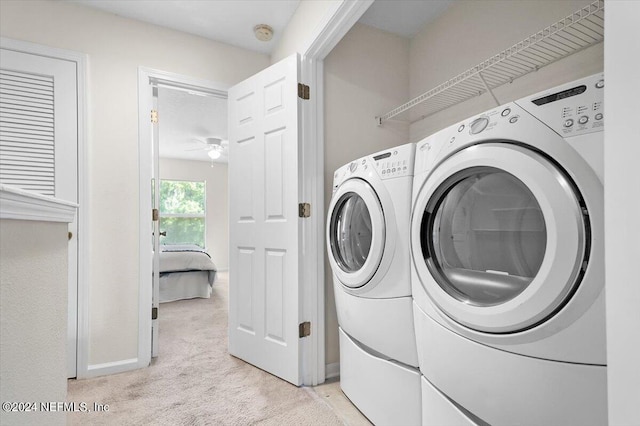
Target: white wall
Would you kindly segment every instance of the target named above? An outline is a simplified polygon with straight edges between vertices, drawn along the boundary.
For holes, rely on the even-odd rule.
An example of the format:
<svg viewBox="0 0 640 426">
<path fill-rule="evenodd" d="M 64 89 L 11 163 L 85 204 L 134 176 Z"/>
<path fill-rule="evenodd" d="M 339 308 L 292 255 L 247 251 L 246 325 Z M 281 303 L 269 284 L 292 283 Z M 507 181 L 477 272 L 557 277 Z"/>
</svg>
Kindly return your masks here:
<svg viewBox="0 0 640 426">
<path fill-rule="evenodd" d="M 195 161 L 160 158 L 160 179 L 198 181 L 206 181 L 206 212 L 207 216 L 206 229 L 206 249 L 219 270 L 228 270 L 229 264 L 228 250 L 229 246 L 228 195 L 228 165 L 224 163 L 214 163 L 202 161 Z"/>
<path fill-rule="evenodd" d="M 331 10 L 344 0 L 302 0 L 299 5 L 284 31 L 281 39 L 271 54 L 271 63 L 275 63 L 296 52 L 301 53 L 310 41 L 309 39 L 315 32 L 319 25 L 322 25 L 323 19 L 327 12 Z"/>
<path fill-rule="evenodd" d="M 0 224 L 0 330 L 0 398 L 2 402 L 65 402 L 67 394 L 67 304 L 68 224 L 1 219 Z M 61 425 L 66 424 L 66 414 L 62 412 L 45 413 L 41 412 L 15 413 L 1 412 L 2 424 L 38 425 L 42 424 Z"/>
<path fill-rule="evenodd" d="M 609 420 L 611 426 L 637 425 L 640 421 L 640 283 L 638 268 L 640 256 L 640 230 L 638 223 L 640 208 L 640 178 L 638 174 L 638 162 L 640 155 L 638 120 L 640 116 L 640 86 L 639 82 L 640 68 L 640 1 L 607 1 L 606 6 L 605 55 L 605 105 L 607 120 L 605 131 L 605 231 L 607 320 L 608 379 L 609 393 Z"/>
<path fill-rule="evenodd" d="M 475 1 L 462 0 L 454 2 L 437 20 L 420 31 L 411 41 L 410 54 L 410 98 L 416 97 L 517 43 L 527 37 L 571 14 L 577 10 L 590 4 L 593 0 L 549 1 L 530 0 L 514 1 Z M 599 44 L 519 79 L 494 91 L 498 101 L 502 104 L 553 86 L 603 71 L 603 45 Z M 449 125 L 497 106 L 489 94 L 485 94 L 411 124 L 411 140 L 415 142 Z M 419 117 L 411 117 L 412 122 Z"/>
<path fill-rule="evenodd" d="M 409 40 L 360 24 L 356 24 L 324 60 L 325 96 L 325 213 L 331 200 L 333 173 L 337 168 L 353 160 L 380 150 L 407 143 L 409 135 L 408 125 L 396 123 L 378 127 L 374 118 L 381 113 L 405 101 L 409 95 L 408 76 Z M 326 364 L 339 362 L 337 323 L 331 269 L 325 260 L 325 284 Z"/>
<path fill-rule="evenodd" d="M 4 1 L 0 2 L 0 32 L 2 36 L 85 53 L 89 54 L 88 87 L 88 183 L 89 201 L 81 209 L 88 210 L 90 227 L 89 268 L 89 364 L 99 367 L 136 358 L 138 340 L 139 222 L 138 202 L 139 198 L 137 101 L 138 67 L 143 66 L 230 85 L 245 79 L 269 65 L 268 56 L 152 25 L 142 23 L 78 5 L 59 1 Z"/>
</svg>

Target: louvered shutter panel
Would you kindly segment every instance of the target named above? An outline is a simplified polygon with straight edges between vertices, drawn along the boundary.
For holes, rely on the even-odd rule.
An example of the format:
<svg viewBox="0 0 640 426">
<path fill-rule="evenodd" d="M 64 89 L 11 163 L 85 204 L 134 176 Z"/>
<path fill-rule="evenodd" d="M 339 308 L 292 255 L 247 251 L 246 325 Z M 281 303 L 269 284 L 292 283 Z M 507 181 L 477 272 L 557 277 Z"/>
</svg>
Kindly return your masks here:
<svg viewBox="0 0 640 426">
<path fill-rule="evenodd" d="M 55 156 L 54 109 L 54 77 L 6 70 L 0 70 L 0 182 L 45 195 L 55 196 Z"/>
</svg>

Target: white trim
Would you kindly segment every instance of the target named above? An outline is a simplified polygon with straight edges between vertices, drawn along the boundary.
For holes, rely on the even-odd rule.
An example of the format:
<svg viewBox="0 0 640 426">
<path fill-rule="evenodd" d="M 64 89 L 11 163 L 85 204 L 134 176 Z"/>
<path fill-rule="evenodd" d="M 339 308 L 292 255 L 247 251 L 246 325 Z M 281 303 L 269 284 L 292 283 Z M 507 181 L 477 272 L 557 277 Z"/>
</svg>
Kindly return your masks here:
<svg viewBox="0 0 640 426">
<path fill-rule="evenodd" d="M 340 41 L 373 3 L 375 0 L 361 0 L 357 1 L 347 0 L 343 0 L 342 2 L 336 3 L 332 10 L 326 13 L 319 25 L 316 28 L 316 33 L 301 52 L 303 56 L 317 60 L 322 61 Z"/>
<path fill-rule="evenodd" d="M 51 197 L 30 192 L 8 185 L 0 184 L 0 219 L 11 219 L 22 220 L 71 223 L 75 217 L 78 204 L 61 200 Z"/>
<path fill-rule="evenodd" d="M 152 283 L 152 260 L 150 256 L 145 256 L 149 247 L 149 236 L 151 212 L 151 187 L 150 183 L 153 176 L 152 165 L 152 129 L 149 115 L 152 108 L 152 92 L 150 82 L 152 78 L 166 88 L 174 85 L 180 89 L 187 87 L 191 89 L 202 89 L 206 93 L 226 98 L 227 85 L 146 67 L 138 67 L 138 107 L 139 179 L 139 260 L 140 264 L 139 277 L 138 356 L 135 360 L 136 368 L 145 368 L 151 363 L 151 346 L 152 338 L 151 331 Z"/>
<path fill-rule="evenodd" d="M 327 364 L 325 368 L 326 372 L 326 379 L 329 379 L 340 376 L 340 364 L 341 363 L 337 362 L 335 363 Z"/>
<path fill-rule="evenodd" d="M 78 114 L 77 118 L 78 138 L 77 154 L 78 158 L 77 171 L 78 175 L 78 205 L 76 213 L 78 217 L 78 232 L 77 305 L 77 343 L 76 374 L 79 379 L 88 371 L 89 303 L 89 257 L 88 253 L 89 233 L 89 202 L 88 169 L 87 165 L 88 157 L 88 102 L 87 81 L 88 55 L 80 52 L 46 46 L 24 41 L 0 37 L 0 47 L 6 49 L 75 62 L 76 66 L 77 102 Z"/>
<path fill-rule="evenodd" d="M 302 148 L 304 153 L 303 174 L 304 178 L 303 187 L 304 201 L 310 203 L 312 208 L 311 217 L 304 224 L 305 240 L 304 244 L 305 256 L 303 267 L 305 271 L 305 284 L 302 290 L 302 305 L 305 318 L 311 321 L 313 330 L 309 340 L 303 344 L 302 350 L 303 364 L 303 384 L 308 385 L 316 385 L 324 382 L 327 374 L 325 363 L 325 279 L 324 268 L 325 256 L 324 167 L 324 93 L 323 60 L 372 4 L 373 0 L 352 1 L 342 0 L 326 13 L 309 42 L 301 51 L 301 80 L 310 87 L 311 96 L 302 114 L 303 141 Z"/>
<path fill-rule="evenodd" d="M 137 358 L 132 358 L 118 361 L 99 364 L 88 365 L 87 370 L 83 378 L 88 378 L 107 375 L 115 374 L 133 370 L 139 368 L 140 366 Z"/>
</svg>

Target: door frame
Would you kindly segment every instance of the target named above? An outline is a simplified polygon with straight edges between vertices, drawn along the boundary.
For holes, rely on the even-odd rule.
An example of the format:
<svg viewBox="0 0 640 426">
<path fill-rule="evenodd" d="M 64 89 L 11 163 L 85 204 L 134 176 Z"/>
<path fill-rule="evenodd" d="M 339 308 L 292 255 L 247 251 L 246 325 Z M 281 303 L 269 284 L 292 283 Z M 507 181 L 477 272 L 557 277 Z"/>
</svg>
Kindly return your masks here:
<svg viewBox="0 0 640 426">
<path fill-rule="evenodd" d="M 10 50 L 72 62 L 76 63 L 77 113 L 77 195 L 78 199 L 77 218 L 78 222 L 77 249 L 77 287 L 76 292 L 77 310 L 68 312 L 68 316 L 75 316 L 76 328 L 76 378 L 88 377 L 89 333 L 89 297 L 88 278 L 90 269 L 88 251 L 89 244 L 88 207 L 89 194 L 88 177 L 88 165 L 87 98 L 86 78 L 88 59 L 88 55 L 80 52 L 46 46 L 39 44 L 4 37 L 0 37 L 0 47 Z"/>
<path fill-rule="evenodd" d="M 138 128 L 139 158 L 139 284 L 138 345 L 137 367 L 143 368 L 150 364 L 152 355 L 152 323 L 151 314 L 153 282 L 152 275 L 152 258 L 143 255 L 149 248 L 151 224 L 152 196 L 150 184 L 153 177 L 153 170 L 152 152 L 153 145 L 150 113 L 153 107 L 153 100 L 152 81 L 161 86 L 178 90 L 193 91 L 226 98 L 229 85 L 214 82 L 170 72 L 144 67 L 138 67 Z"/>
<path fill-rule="evenodd" d="M 311 339 L 302 339 L 302 376 L 304 385 L 316 385 L 324 382 L 327 374 L 325 362 L 325 268 L 325 251 L 324 165 L 324 60 L 327 56 L 372 4 L 374 0 L 363 0 L 359 1 L 343 0 L 334 3 L 309 37 L 307 44 L 300 49 L 301 61 L 301 80 L 310 87 L 310 98 L 307 105 L 302 109 L 302 166 L 303 172 L 302 195 L 305 202 L 311 203 L 311 216 L 303 222 L 302 234 L 304 255 L 301 266 L 305 272 L 305 283 L 301 289 L 302 313 L 312 324 Z M 328 286 L 330 292 L 333 286 Z"/>
<path fill-rule="evenodd" d="M 300 51 L 301 59 L 301 82 L 309 85 L 311 96 L 301 113 L 302 127 L 301 135 L 302 201 L 311 203 L 311 216 L 302 223 L 302 255 L 301 268 L 306 274 L 301 290 L 301 316 L 312 323 L 312 332 L 310 338 L 301 340 L 301 353 L 302 377 L 304 385 L 316 385 L 324 382 L 326 374 L 325 359 L 325 287 L 324 264 L 325 260 L 324 161 L 324 107 L 323 62 L 326 57 L 375 0 L 343 1 L 333 3 Z M 148 366 L 151 360 L 151 320 L 150 309 L 152 297 L 151 276 L 151 260 L 142 256 L 143 248 L 148 245 L 151 216 L 151 193 L 148 184 L 151 178 L 151 146 L 149 113 L 151 109 L 151 96 L 146 94 L 150 77 L 155 77 L 166 83 L 174 83 L 178 86 L 211 87 L 218 89 L 225 86 L 203 80 L 143 67 L 138 69 L 139 129 L 140 208 L 139 212 L 140 234 L 140 269 L 138 351 L 138 367 L 142 368 Z"/>
</svg>

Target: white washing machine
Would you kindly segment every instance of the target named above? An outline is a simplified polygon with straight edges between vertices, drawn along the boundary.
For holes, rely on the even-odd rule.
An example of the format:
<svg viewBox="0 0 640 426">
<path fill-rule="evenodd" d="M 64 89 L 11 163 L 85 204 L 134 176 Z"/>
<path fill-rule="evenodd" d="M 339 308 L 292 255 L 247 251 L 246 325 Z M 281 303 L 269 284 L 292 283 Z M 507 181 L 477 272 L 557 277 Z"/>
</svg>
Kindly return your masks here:
<svg viewBox="0 0 640 426">
<path fill-rule="evenodd" d="M 327 235 L 328 258 L 333 272 L 335 300 L 340 331 L 340 378 L 342 390 L 360 410 L 376 425 L 415 425 L 421 422 L 421 387 L 414 327 L 411 291 L 409 237 L 415 144 L 407 144 L 361 158 L 338 169 L 334 175 L 333 193 L 328 212 Z"/>
<path fill-rule="evenodd" d="M 417 144 L 411 227 L 412 277 L 416 331 L 423 390 L 423 424 L 560 425 L 607 425 L 606 345 L 605 332 L 603 190 L 603 75 L 597 75 L 539 93 L 476 116 L 443 130 Z"/>
</svg>

